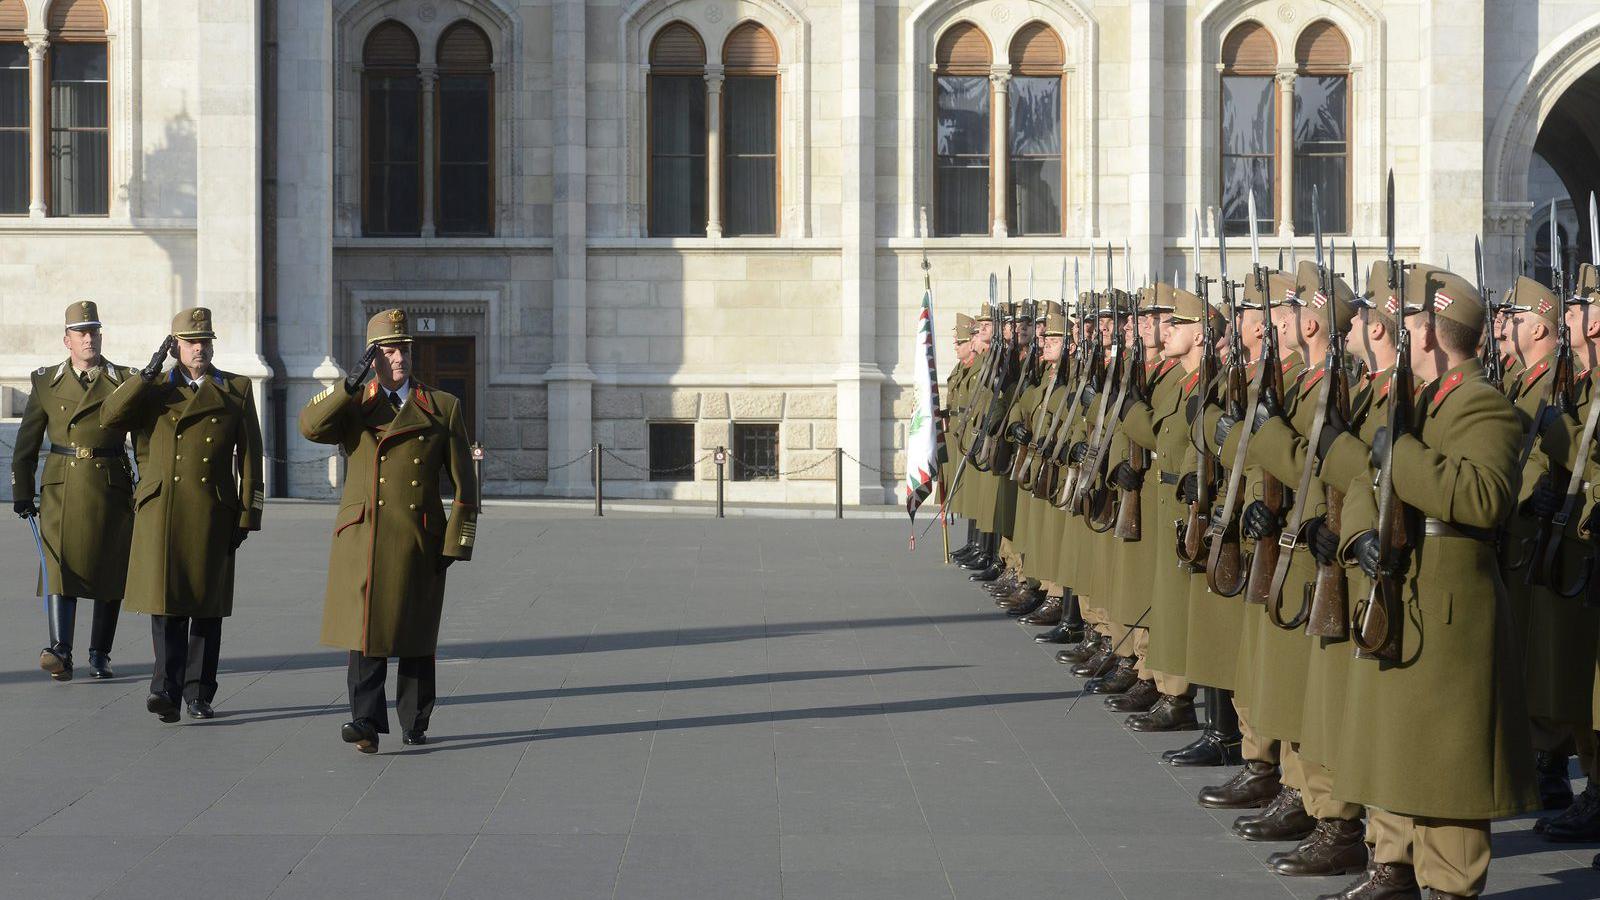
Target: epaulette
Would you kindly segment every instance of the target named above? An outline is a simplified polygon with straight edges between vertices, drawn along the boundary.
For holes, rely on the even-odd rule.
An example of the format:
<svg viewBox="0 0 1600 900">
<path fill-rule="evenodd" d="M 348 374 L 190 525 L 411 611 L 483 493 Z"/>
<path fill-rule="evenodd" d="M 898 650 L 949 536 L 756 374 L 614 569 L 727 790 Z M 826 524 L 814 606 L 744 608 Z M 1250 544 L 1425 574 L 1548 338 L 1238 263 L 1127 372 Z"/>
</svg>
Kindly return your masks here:
<svg viewBox="0 0 1600 900">
<path fill-rule="evenodd" d="M 42 376 L 48 372 L 49 366 L 42 366 L 34 372 L 34 376 Z"/>
<path fill-rule="evenodd" d="M 1435 392 L 1430 405 L 1430 414 L 1438 409 L 1442 401 L 1464 382 L 1463 373 L 1458 371 L 1450 375 L 1441 381 L 1438 388 Z"/>
</svg>

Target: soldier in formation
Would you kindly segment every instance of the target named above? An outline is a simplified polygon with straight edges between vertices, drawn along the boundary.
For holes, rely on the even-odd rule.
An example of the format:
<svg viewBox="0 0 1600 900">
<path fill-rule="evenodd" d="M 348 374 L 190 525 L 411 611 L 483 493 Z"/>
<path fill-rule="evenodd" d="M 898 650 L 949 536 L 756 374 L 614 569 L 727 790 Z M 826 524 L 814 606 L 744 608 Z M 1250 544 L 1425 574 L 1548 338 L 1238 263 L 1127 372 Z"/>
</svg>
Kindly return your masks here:
<svg viewBox="0 0 1600 900">
<path fill-rule="evenodd" d="M 1200 731 L 1193 742 L 1162 755 L 1167 765 L 1222 767 L 1227 776 L 1197 794 L 1201 806 L 1242 811 L 1232 830 L 1243 840 L 1282 843 L 1267 864 L 1282 877 L 1352 875 L 1355 881 L 1329 898 L 1475 897 L 1484 890 L 1490 859 L 1490 821 L 1543 808 L 1553 812 L 1535 827 L 1549 841 L 1600 840 L 1600 787 L 1573 796 L 1567 774 L 1573 755 L 1586 774 L 1598 768 L 1594 709 L 1599 587 L 1590 577 L 1600 556 L 1600 407 L 1591 386 L 1600 369 L 1600 277 L 1591 265 L 1549 286 L 1519 276 L 1498 303 L 1478 278 L 1388 256 L 1367 266 L 1326 246 L 1299 266 L 1251 264 L 1230 278 L 1225 244 L 1216 278 L 1197 273 L 1191 285 L 1101 286 L 1058 301 L 990 301 L 973 320 L 957 319 L 958 365 L 948 385 L 946 485 L 950 508 L 970 521 L 968 544 L 953 555 L 1012 617 L 1039 627 L 1038 642 L 1066 645 L 1057 656 L 1136 731 Z"/>
</svg>

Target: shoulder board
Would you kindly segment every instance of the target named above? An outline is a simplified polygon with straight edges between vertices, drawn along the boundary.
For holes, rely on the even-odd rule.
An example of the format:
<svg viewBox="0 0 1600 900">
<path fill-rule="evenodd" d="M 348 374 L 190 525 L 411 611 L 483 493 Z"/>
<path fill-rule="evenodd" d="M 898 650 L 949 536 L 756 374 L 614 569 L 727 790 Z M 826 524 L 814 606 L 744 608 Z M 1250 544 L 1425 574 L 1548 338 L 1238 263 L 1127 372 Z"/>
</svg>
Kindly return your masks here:
<svg viewBox="0 0 1600 900">
<path fill-rule="evenodd" d="M 331 386 L 326 388 L 308 401 L 308 406 L 314 405 L 324 400 L 332 395 L 334 388 Z"/>
<path fill-rule="evenodd" d="M 47 365 L 36 370 L 33 374 L 35 377 L 44 376 L 48 372 L 49 368 Z"/>
<path fill-rule="evenodd" d="M 368 383 L 364 392 L 363 403 L 369 403 L 375 399 L 379 390 L 379 385 L 375 379 Z"/>
</svg>

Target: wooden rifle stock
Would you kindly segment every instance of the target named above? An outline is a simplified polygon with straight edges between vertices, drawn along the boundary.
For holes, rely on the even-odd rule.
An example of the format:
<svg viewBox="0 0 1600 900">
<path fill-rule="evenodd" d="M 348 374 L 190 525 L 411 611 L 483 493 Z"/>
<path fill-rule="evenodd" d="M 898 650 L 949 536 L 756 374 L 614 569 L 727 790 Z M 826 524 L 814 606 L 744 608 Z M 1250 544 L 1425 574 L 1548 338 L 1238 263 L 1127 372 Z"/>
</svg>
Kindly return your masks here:
<svg viewBox="0 0 1600 900">
<path fill-rule="evenodd" d="M 1356 620 L 1353 636 L 1357 657 L 1392 662 L 1401 659 L 1404 607 L 1404 591 L 1412 540 L 1412 510 L 1398 496 L 1393 482 L 1394 448 L 1400 437 L 1410 432 L 1412 420 L 1412 378 L 1409 357 L 1409 332 L 1402 328 L 1398 333 L 1397 359 L 1389 390 L 1389 448 L 1379 470 L 1377 487 L 1379 559 L 1378 572 L 1365 603 L 1352 612 Z"/>
</svg>

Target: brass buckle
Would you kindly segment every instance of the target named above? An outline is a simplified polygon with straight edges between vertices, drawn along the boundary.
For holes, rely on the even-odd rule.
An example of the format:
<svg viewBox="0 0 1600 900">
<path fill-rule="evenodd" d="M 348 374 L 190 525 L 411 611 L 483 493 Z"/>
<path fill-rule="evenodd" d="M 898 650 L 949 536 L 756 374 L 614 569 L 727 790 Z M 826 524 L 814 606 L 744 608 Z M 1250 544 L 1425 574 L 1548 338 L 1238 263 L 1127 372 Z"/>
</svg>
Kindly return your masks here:
<svg viewBox="0 0 1600 900">
<path fill-rule="evenodd" d="M 75 457 L 78 459 L 88 459 L 93 458 L 93 448 L 87 447 L 75 447 L 74 450 Z"/>
</svg>

